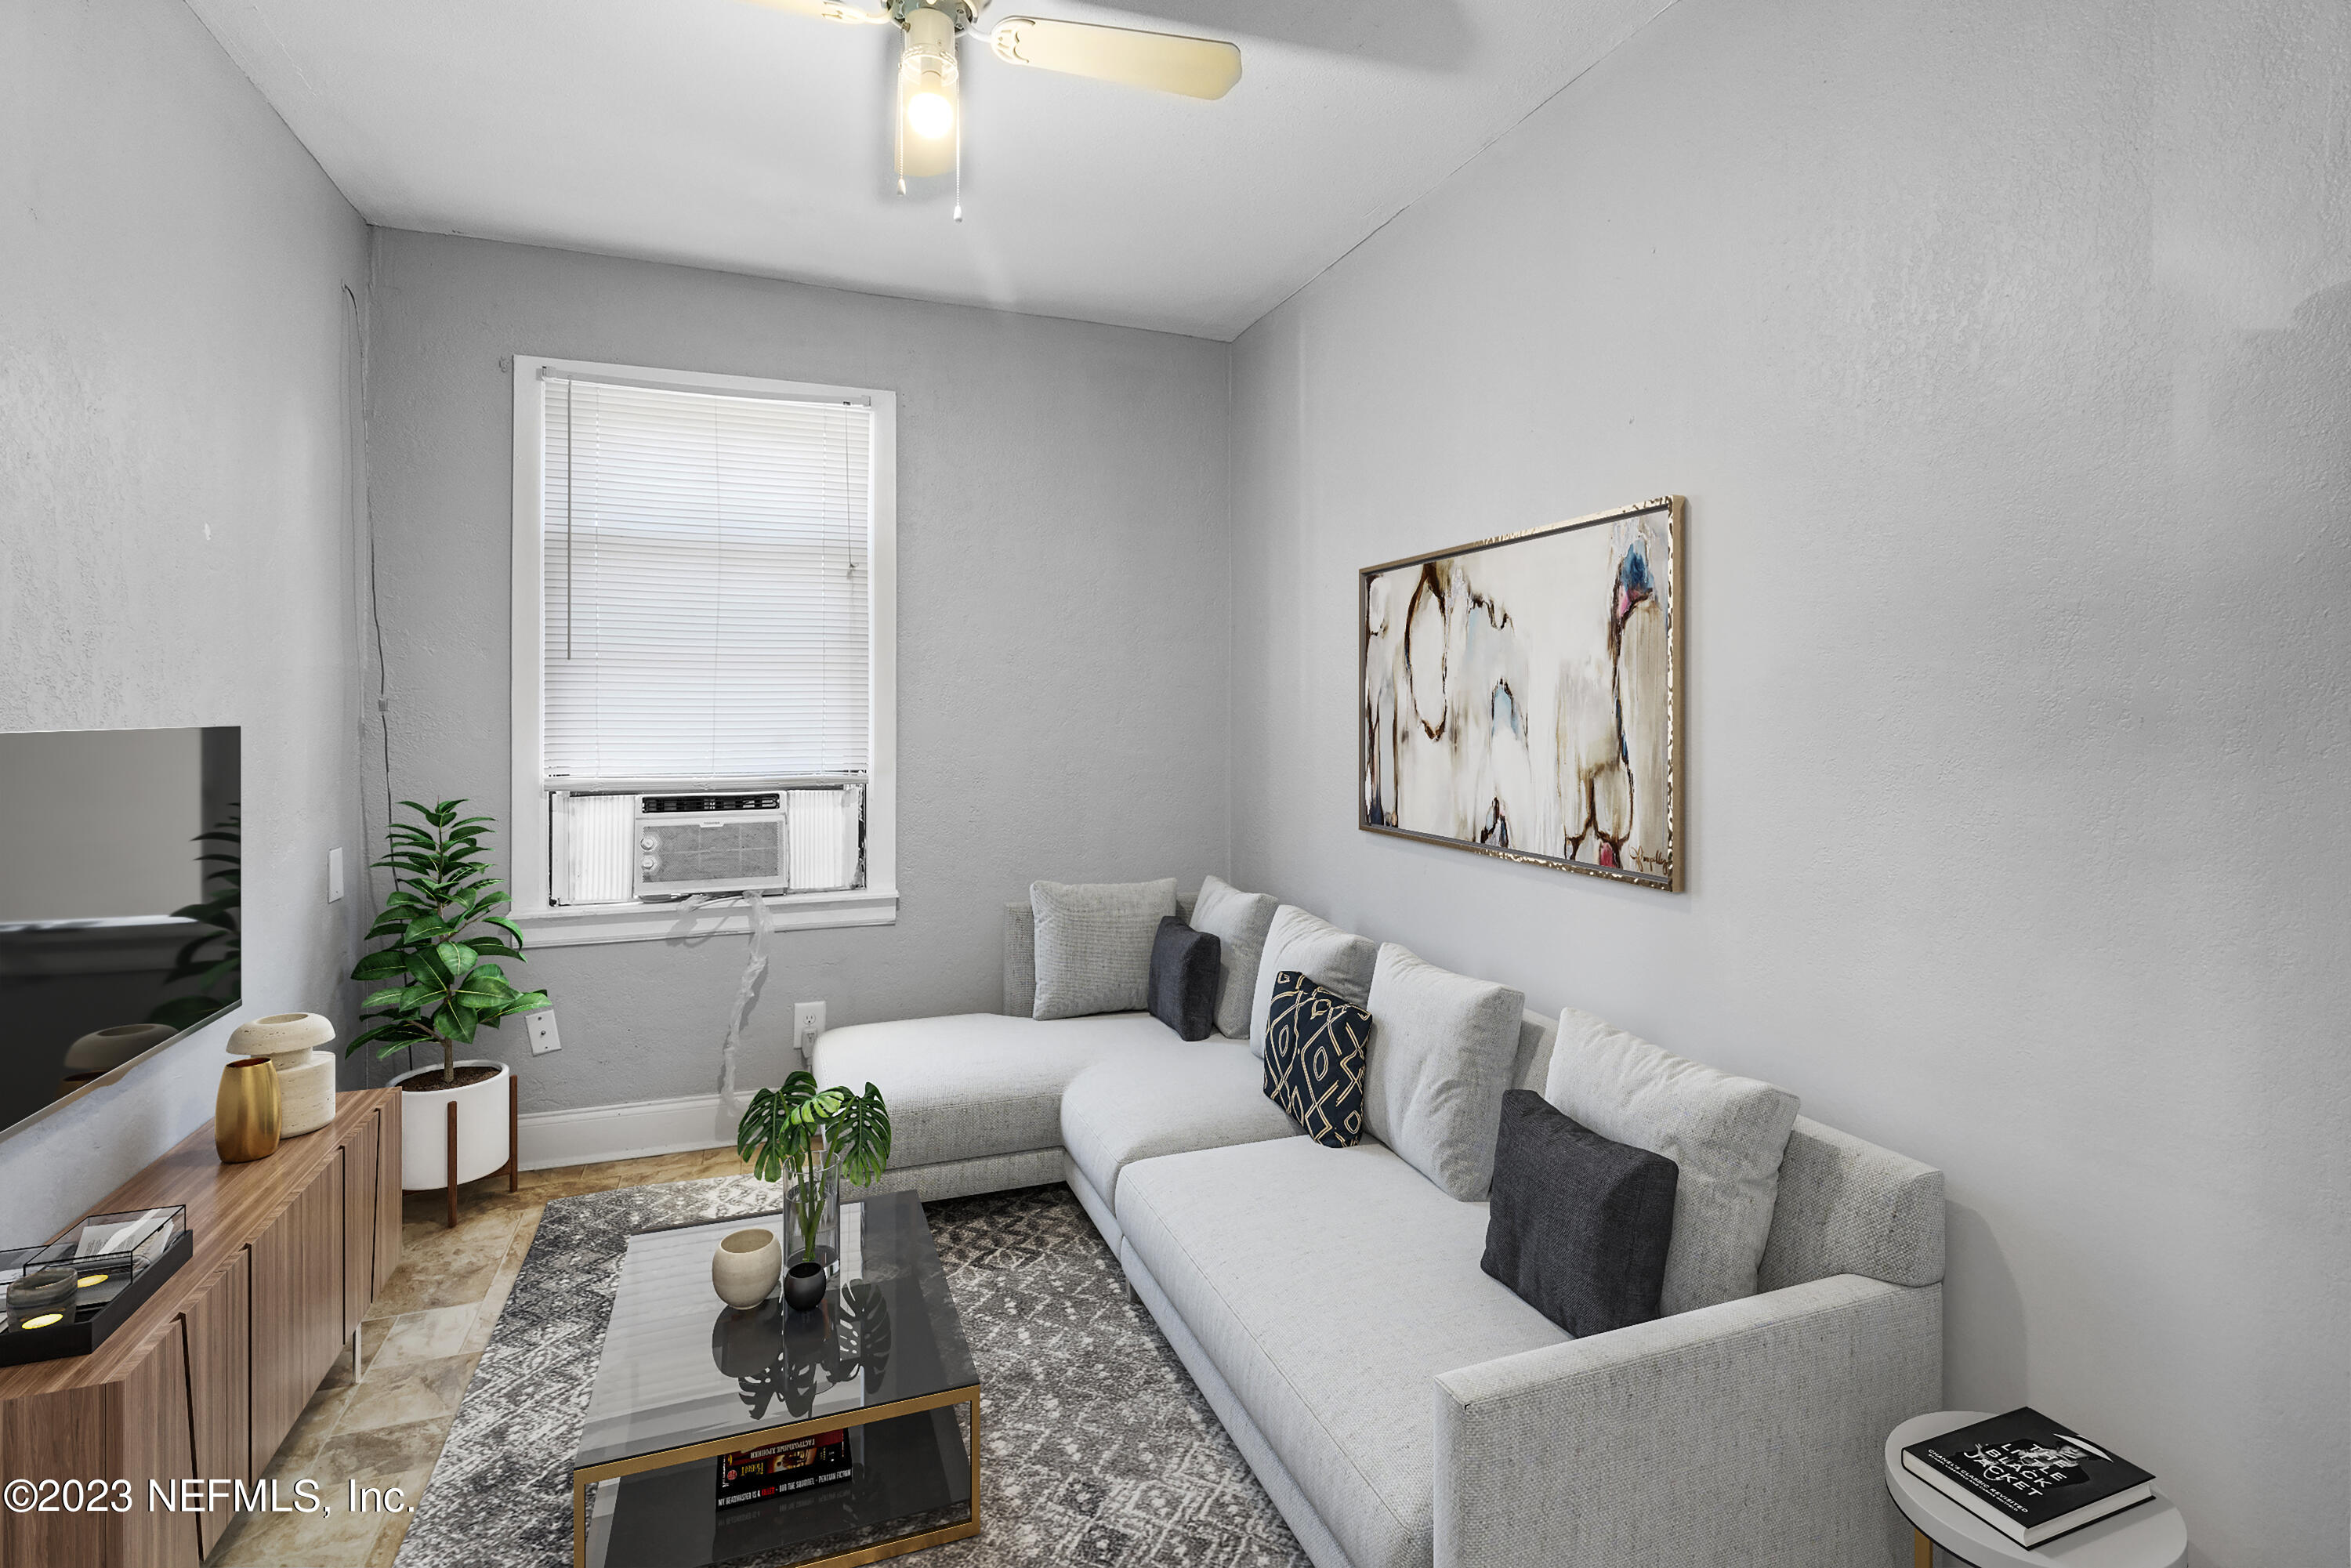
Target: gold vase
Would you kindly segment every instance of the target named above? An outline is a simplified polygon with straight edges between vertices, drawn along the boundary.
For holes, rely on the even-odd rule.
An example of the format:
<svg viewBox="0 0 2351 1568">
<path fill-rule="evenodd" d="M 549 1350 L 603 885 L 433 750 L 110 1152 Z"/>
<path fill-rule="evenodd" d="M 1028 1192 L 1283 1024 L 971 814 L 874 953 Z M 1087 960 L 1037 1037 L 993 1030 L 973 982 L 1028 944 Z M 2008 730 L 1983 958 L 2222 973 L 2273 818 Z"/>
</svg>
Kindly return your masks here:
<svg viewBox="0 0 2351 1568">
<path fill-rule="evenodd" d="M 276 1071 L 268 1057 L 252 1057 L 231 1062 L 224 1071 L 216 1101 L 215 1144 L 223 1164 L 243 1163 L 264 1158 L 277 1151 L 280 1134 L 280 1094 Z"/>
</svg>

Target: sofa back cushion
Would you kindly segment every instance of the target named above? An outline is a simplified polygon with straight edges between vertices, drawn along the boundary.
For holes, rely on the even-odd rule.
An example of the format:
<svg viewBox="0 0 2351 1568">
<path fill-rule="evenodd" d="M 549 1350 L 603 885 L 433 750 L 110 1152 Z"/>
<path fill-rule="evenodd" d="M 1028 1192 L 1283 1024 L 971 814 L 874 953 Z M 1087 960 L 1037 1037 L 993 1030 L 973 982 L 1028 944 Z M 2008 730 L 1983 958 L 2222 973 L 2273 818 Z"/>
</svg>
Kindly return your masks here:
<svg viewBox="0 0 2351 1568">
<path fill-rule="evenodd" d="M 1360 1007 L 1366 1004 L 1378 948 L 1367 939 L 1343 931 L 1301 908 L 1282 904 L 1277 907 L 1270 924 L 1253 991 L 1248 1040 L 1251 1051 L 1263 1057 L 1276 974 L 1294 969 Z"/>
<path fill-rule="evenodd" d="M 1562 1012 L 1544 1097 L 1555 1107 L 1602 1135 L 1663 1155 L 1678 1166 L 1673 1232 L 1662 1294 L 1662 1311 L 1669 1315 L 1752 1295 L 1772 1219 L 1782 1161 L 1800 1106 L 1796 1095 L 1760 1081 L 1730 1075 L 1674 1055 L 1577 1009 Z"/>
<path fill-rule="evenodd" d="M 1216 1019 L 1217 1031 L 1235 1040 L 1248 1037 L 1259 967 L 1278 902 L 1270 895 L 1243 893 L 1211 874 L 1205 879 L 1189 922 L 1194 929 L 1217 936 L 1221 946 Z"/>
<path fill-rule="evenodd" d="M 1035 923 L 1035 1019 L 1049 1019 L 1143 1009 L 1147 1005 L 1152 950 L 1161 919 L 1179 913 L 1173 877 L 1152 882 L 1108 884 L 1065 884 L 1040 881 L 1031 884 L 1030 896 Z"/>
<path fill-rule="evenodd" d="M 1396 944 L 1384 944 L 1378 951 L 1368 1002 L 1374 1026 L 1365 1095 L 1366 1122 L 1373 1134 L 1451 1196 L 1465 1202 L 1483 1199 L 1490 1183 L 1501 1101 L 1519 1053 L 1524 996 L 1516 989 L 1459 975 L 1426 962 Z"/>
</svg>

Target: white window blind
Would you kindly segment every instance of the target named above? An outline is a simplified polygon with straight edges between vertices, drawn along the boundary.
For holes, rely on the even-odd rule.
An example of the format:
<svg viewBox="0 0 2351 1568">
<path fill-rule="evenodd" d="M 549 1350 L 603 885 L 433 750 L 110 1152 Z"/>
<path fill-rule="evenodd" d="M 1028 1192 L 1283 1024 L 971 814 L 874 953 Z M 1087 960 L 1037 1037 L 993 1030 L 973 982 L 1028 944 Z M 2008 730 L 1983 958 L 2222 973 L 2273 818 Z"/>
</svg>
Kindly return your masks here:
<svg viewBox="0 0 2351 1568">
<path fill-rule="evenodd" d="M 548 781 L 772 779 L 865 773 L 870 766 L 869 542 L 873 501 L 872 409 L 862 406 L 548 377 L 542 382 L 545 421 L 543 768 Z"/>
</svg>

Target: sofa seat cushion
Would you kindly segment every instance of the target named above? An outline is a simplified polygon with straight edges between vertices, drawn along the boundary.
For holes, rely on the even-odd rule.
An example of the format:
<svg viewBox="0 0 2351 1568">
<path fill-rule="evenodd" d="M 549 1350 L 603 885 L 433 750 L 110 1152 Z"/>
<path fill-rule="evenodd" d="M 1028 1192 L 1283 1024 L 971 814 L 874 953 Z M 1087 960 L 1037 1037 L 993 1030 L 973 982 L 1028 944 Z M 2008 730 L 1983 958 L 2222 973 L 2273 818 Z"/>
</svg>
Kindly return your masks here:
<svg viewBox="0 0 2351 1568">
<path fill-rule="evenodd" d="M 1131 1247 L 1357 1568 L 1425 1568 L 1433 1560 L 1433 1380 L 1438 1374 L 1561 1343 L 1570 1337 L 1480 1270 L 1489 1210 L 1453 1199 L 1385 1147 L 1369 1141 L 1342 1150 L 1292 1138 L 1141 1160 L 1122 1172 L 1113 1209 Z"/>
<path fill-rule="evenodd" d="M 890 1108 L 893 1130 L 891 1166 L 901 1168 L 1054 1147 L 1061 1142 L 1061 1093 L 1071 1079 L 1098 1061 L 1180 1044 L 1172 1032 L 1147 1013 L 1123 1013 L 1050 1020 L 969 1014 L 850 1026 L 824 1032 L 813 1049 L 810 1069 L 821 1085 L 862 1090 L 869 1081 L 881 1089 Z"/>
<path fill-rule="evenodd" d="M 1061 1099 L 1060 1140 L 1096 1192 L 1114 1207 L 1120 1173 L 1133 1162 L 1159 1155 L 1298 1136 L 1299 1127 L 1262 1093 L 1263 1065 L 1243 1041 L 1215 1038 L 1194 1043 L 1176 1041 L 1157 1050 L 1125 1052 L 1086 1068 L 1071 1080 Z"/>
</svg>

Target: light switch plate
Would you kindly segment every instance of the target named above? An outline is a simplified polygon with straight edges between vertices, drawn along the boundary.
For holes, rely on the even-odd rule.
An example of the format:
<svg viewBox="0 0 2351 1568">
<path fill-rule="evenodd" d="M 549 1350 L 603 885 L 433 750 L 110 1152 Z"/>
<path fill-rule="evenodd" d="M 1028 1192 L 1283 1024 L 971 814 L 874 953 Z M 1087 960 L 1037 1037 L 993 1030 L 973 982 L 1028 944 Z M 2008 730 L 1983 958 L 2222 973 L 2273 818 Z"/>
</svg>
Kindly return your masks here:
<svg viewBox="0 0 2351 1568">
<path fill-rule="evenodd" d="M 340 847 L 329 849 L 328 855 L 328 903 L 338 902 L 345 897 L 344 852 Z"/>
<path fill-rule="evenodd" d="M 551 1008 L 524 1015 L 531 1052 L 536 1056 L 561 1050 L 555 1013 Z"/>
</svg>

